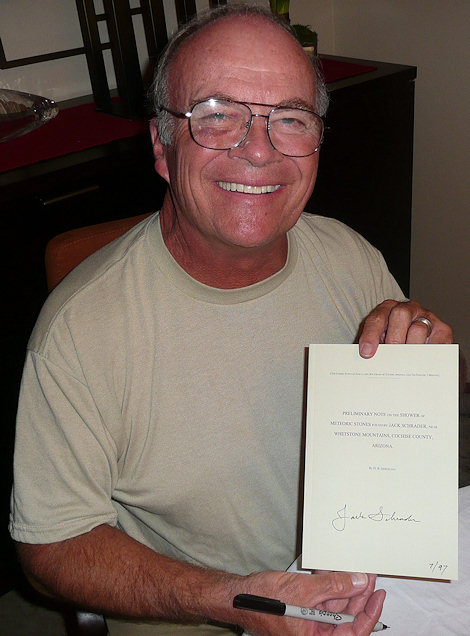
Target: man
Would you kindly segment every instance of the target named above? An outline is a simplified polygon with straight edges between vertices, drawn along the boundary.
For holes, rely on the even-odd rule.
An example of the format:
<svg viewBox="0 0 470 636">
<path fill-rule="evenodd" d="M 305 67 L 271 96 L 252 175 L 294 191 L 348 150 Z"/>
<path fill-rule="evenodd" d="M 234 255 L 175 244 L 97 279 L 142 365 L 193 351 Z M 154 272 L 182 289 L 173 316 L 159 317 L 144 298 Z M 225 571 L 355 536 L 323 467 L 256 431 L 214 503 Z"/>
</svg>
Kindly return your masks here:
<svg viewBox="0 0 470 636">
<path fill-rule="evenodd" d="M 359 344 L 362 355 L 371 358 L 380 342 L 450 342 L 453 334 L 443 322 L 414 302 L 406 302 L 378 252 L 339 222 L 301 214 L 314 186 L 322 128 L 318 114 L 317 77 L 297 41 L 267 13 L 230 7 L 177 38 L 161 63 L 156 82 L 157 122 L 151 126 L 156 169 L 170 184 L 161 211 L 78 267 L 47 301 L 30 342 L 18 418 L 15 482 L 11 528 L 27 576 L 42 591 L 117 617 L 133 617 L 138 623 L 109 620 L 111 634 L 230 633 L 230 629 L 207 623 L 238 625 L 254 635 L 325 633 L 313 623 L 232 609 L 232 598 L 239 593 L 251 593 L 358 615 L 353 625 L 337 627 L 338 634 L 369 634 L 379 617 L 385 593 L 373 592 L 374 576 L 339 573 L 309 576 L 283 573 L 296 554 L 305 347 L 312 342 L 352 342 L 364 318 Z M 167 622 L 143 625 L 157 618 Z"/>
</svg>

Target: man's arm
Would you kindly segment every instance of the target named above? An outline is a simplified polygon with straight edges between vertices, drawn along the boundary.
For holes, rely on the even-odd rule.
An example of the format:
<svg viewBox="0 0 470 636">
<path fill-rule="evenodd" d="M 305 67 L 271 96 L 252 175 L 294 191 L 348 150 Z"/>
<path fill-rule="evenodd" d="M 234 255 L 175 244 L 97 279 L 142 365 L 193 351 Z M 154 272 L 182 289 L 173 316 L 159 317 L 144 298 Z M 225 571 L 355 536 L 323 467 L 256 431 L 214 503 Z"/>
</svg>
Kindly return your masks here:
<svg viewBox="0 0 470 636">
<path fill-rule="evenodd" d="M 423 308 L 420 304 L 413 300 L 402 302 L 387 299 L 371 311 L 362 324 L 359 339 L 359 348 L 361 356 L 365 358 L 371 358 L 375 353 L 379 344 L 383 343 L 390 344 L 419 344 L 423 343 L 438 344 L 453 344 L 453 335 L 451 327 L 443 322 L 433 313 Z M 415 321 L 419 318 L 426 318 L 431 324 L 432 328 L 430 332 L 425 322 Z"/>
<path fill-rule="evenodd" d="M 39 591 L 61 599 L 71 601 L 90 610 L 118 616 L 152 619 L 162 618 L 182 622 L 203 622 L 209 620 L 241 625 L 253 634 L 266 635 L 317 634 L 317 627 L 306 621 L 276 617 L 233 609 L 232 604 L 235 594 L 248 593 L 278 598 L 288 603 L 315 606 L 323 605 L 326 609 L 358 615 L 354 623 L 344 627 L 344 634 L 362 636 L 370 633 L 381 613 L 385 593 L 381 591 L 373 592 L 375 580 L 372 576 L 341 573 L 311 575 L 282 572 L 255 573 L 247 576 L 235 575 L 186 564 L 156 553 L 119 530 L 107 525 L 100 525 L 88 533 L 61 542 L 43 545 L 17 544 L 19 556 L 27 577 Z"/>
</svg>

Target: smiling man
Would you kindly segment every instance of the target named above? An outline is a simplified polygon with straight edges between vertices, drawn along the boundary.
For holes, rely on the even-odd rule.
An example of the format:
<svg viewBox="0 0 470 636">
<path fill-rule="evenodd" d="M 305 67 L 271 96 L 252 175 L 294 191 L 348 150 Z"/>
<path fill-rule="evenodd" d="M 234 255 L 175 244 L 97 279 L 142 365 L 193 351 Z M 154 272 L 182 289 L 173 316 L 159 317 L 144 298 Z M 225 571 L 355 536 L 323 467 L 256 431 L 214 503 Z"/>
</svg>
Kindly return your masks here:
<svg viewBox="0 0 470 636">
<path fill-rule="evenodd" d="M 374 590 L 373 575 L 334 573 L 309 576 L 283 572 L 298 554 L 305 346 L 313 342 L 353 343 L 358 333 L 362 356 L 371 357 L 380 342 L 451 342 L 452 330 L 416 302 L 406 301 L 377 250 L 338 221 L 302 213 L 315 184 L 326 97 L 321 80 L 296 40 L 269 12 L 230 5 L 187 26 L 170 44 L 157 69 L 152 134 L 156 170 L 169 184 L 161 211 L 91 257 L 70 274 L 48 299 L 29 343 L 19 406 L 11 528 L 26 574 L 38 590 L 109 615 L 110 634 L 228 634 L 240 627 L 258 635 L 323 634 L 330 628 L 299 620 L 233 609 L 234 595 L 249 593 L 356 615 L 354 623 L 334 628 L 340 634 L 369 635 L 380 615 L 385 593 Z"/>
<path fill-rule="evenodd" d="M 297 221 L 313 189 L 317 171 L 318 151 L 322 136 L 322 120 L 316 113 L 316 78 L 311 65 L 300 46 L 284 46 L 292 38 L 277 25 L 259 21 L 244 25 L 242 39 L 238 27 L 225 21 L 206 28 L 183 43 L 172 61 L 173 70 L 168 85 L 170 115 L 193 108 L 188 121 L 174 117 L 170 144 L 163 146 L 155 126 L 153 136 L 157 171 L 169 182 L 170 188 L 161 211 L 162 231 L 167 248 L 189 274 L 208 285 L 225 288 L 241 287 L 264 279 L 280 270 L 285 264 L 287 252 L 287 233 Z M 284 151 L 307 156 L 287 156 Z"/>
</svg>

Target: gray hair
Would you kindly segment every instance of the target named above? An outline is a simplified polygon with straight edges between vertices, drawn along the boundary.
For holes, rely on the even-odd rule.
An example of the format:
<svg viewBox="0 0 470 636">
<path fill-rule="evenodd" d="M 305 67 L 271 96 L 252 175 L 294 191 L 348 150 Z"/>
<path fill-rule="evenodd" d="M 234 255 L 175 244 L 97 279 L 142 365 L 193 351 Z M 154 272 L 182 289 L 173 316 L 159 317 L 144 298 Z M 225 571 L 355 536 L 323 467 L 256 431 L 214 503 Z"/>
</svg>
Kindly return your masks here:
<svg viewBox="0 0 470 636">
<path fill-rule="evenodd" d="M 150 92 L 161 142 L 165 145 L 171 145 L 173 136 L 174 120 L 171 114 L 161 109 L 160 106 L 170 107 L 169 79 L 172 63 L 181 47 L 187 40 L 206 27 L 226 17 L 239 16 L 245 17 L 258 16 L 278 26 L 295 38 L 295 34 L 286 21 L 271 12 L 269 8 L 257 5 L 251 5 L 243 3 L 232 3 L 207 11 L 201 12 L 181 27 L 169 41 L 160 58 L 155 71 L 154 79 Z M 316 79 L 316 89 L 315 108 L 317 113 L 322 116 L 326 113 L 329 99 L 325 83 L 316 56 L 308 56 L 312 64 Z"/>
</svg>

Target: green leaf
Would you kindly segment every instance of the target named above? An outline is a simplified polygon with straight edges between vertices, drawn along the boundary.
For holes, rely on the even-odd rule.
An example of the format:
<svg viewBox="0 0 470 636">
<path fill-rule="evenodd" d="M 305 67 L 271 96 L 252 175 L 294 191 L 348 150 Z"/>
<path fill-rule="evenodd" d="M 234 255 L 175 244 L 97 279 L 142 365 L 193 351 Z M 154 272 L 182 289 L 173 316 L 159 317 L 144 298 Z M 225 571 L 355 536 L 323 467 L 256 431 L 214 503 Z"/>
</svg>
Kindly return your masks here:
<svg viewBox="0 0 470 636">
<path fill-rule="evenodd" d="M 279 15 L 284 15 L 289 13 L 289 10 L 290 0 L 270 0 L 270 4 L 272 12 Z"/>
<path fill-rule="evenodd" d="M 313 31 L 309 26 L 296 24 L 291 26 L 297 38 L 302 45 L 303 46 L 317 46 L 317 33 Z"/>
</svg>

